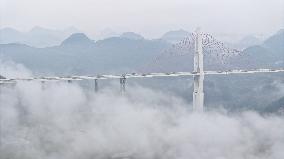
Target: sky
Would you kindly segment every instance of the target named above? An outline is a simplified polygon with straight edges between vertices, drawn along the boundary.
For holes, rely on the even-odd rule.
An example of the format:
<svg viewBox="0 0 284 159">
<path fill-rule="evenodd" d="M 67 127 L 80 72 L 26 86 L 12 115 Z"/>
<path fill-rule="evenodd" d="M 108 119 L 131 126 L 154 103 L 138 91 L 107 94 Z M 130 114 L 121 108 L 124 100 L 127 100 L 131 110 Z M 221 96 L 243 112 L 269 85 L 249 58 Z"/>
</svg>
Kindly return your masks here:
<svg viewBox="0 0 284 159">
<path fill-rule="evenodd" d="M 259 34 L 263 34 L 272 33 L 284 27 L 284 0 L 188 0 L 0 0 L 0 28 L 7 27 L 12 27 L 24 31 L 30 30 L 33 26 L 38 26 L 56 29 L 62 29 L 71 26 L 73 26 L 89 34 L 94 35 L 98 34 L 103 31 L 110 30 L 117 32 L 131 31 L 139 33 L 147 37 L 157 37 L 170 30 L 184 29 L 190 31 L 192 31 L 199 26 L 208 32 L 219 34 L 228 35 Z"/>
</svg>

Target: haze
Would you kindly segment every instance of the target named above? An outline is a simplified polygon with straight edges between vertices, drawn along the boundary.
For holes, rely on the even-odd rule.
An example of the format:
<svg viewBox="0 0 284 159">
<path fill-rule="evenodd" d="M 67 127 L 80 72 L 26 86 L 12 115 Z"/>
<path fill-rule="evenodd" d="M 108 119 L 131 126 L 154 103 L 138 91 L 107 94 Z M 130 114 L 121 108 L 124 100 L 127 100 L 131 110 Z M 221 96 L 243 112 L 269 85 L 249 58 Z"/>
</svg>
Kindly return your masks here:
<svg viewBox="0 0 284 159">
<path fill-rule="evenodd" d="M 71 26 L 74 26 L 91 35 L 95 35 L 108 28 L 116 32 L 133 31 L 141 34 L 149 38 L 154 38 L 159 36 L 167 31 L 181 28 L 190 31 L 194 30 L 195 27 L 200 26 L 205 30 L 217 34 L 264 34 L 274 32 L 284 27 L 284 0 L 215 0 L 124 0 L 47 0 L 0 0 L 0 28 L 11 27 L 24 31 L 28 30 L 35 26 L 39 26 L 56 29 L 60 29 Z"/>
</svg>

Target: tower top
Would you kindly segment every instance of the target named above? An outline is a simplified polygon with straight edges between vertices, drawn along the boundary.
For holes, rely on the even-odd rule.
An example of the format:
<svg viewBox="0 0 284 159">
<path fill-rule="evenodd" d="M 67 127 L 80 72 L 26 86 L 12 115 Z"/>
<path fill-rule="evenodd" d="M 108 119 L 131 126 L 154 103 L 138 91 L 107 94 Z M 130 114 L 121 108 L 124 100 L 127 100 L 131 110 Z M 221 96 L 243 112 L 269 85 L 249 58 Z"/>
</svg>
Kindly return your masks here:
<svg viewBox="0 0 284 159">
<path fill-rule="evenodd" d="M 197 27 L 195 31 L 196 33 L 200 33 L 201 29 L 201 27 Z"/>
</svg>

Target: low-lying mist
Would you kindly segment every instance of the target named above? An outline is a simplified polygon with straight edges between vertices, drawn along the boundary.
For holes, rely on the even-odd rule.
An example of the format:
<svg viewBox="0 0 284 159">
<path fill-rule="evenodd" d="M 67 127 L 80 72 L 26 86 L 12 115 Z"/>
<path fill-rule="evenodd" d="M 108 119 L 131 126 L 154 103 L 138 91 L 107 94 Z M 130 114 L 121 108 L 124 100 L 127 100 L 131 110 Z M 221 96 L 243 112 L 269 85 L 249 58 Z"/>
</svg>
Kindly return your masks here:
<svg viewBox="0 0 284 159">
<path fill-rule="evenodd" d="M 135 86 L 127 89 L 127 93 L 123 96 L 111 86 L 102 90 L 98 93 L 84 89 L 76 83 L 47 83 L 43 86 L 38 82 L 21 82 L 14 86 L 0 85 L 0 159 L 93 159 L 126 158 L 153 159 L 266 159 L 284 159 L 284 117 L 280 115 L 268 115 L 264 116 L 254 112 L 245 112 L 230 114 L 223 110 L 213 110 L 203 113 L 193 113 L 190 105 L 179 98 L 157 90 Z M 18 67 L 6 69 L 17 72 Z"/>
</svg>

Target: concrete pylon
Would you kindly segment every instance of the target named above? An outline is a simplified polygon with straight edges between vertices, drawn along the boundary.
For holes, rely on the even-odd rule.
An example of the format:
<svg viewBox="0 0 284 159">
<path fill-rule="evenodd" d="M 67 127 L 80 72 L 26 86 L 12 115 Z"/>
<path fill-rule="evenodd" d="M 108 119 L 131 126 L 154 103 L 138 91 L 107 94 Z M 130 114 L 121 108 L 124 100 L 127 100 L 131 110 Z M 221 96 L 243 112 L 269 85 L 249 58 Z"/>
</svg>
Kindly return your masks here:
<svg viewBox="0 0 284 159">
<path fill-rule="evenodd" d="M 202 36 L 200 30 L 200 28 L 199 27 L 196 31 L 195 43 L 194 60 L 194 73 L 195 71 L 196 75 L 194 75 L 194 83 L 193 102 L 193 110 L 199 112 L 203 112 L 204 108 L 204 94 L 203 90 L 204 74 L 203 56 L 202 41 Z"/>
<path fill-rule="evenodd" d="M 99 79 L 95 79 L 95 92 L 97 93 L 99 91 L 98 80 Z"/>
<path fill-rule="evenodd" d="M 125 86 L 126 80 L 125 76 L 122 76 L 122 78 L 120 78 L 120 90 L 121 94 L 124 94 L 125 92 Z"/>
</svg>

